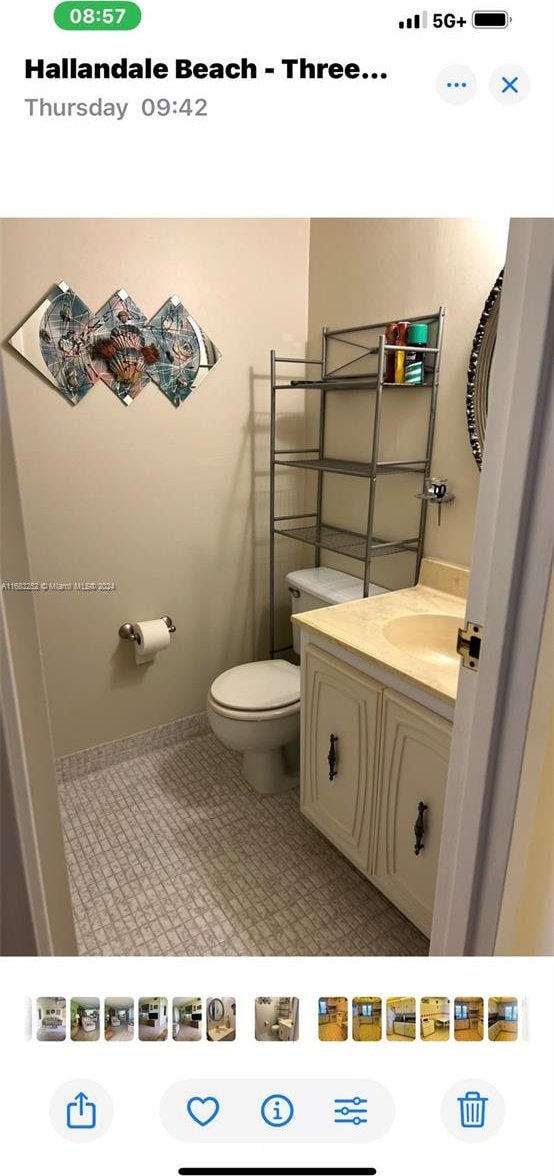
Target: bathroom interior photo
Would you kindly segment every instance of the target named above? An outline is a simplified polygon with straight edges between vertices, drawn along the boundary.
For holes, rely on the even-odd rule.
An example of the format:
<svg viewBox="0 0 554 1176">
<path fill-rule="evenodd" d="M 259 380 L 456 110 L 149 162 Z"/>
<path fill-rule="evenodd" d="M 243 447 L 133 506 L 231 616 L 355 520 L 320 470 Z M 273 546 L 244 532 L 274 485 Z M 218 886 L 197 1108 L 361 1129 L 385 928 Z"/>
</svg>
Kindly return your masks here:
<svg viewBox="0 0 554 1176">
<path fill-rule="evenodd" d="M 348 1036 L 348 1001 L 346 997 L 319 997 L 318 1026 L 318 1036 L 320 1041 L 346 1041 Z"/>
<path fill-rule="evenodd" d="M 392 1042 L 415 1040 L 416 1036 L 416 1002 L 414 998 L 408 997 L 392 997 L 387 999 L 386 1013 L 387 1025 L 387 1041 Z"/>
<path fill-rule="evenodd" d="M 106 997 L 104 1004 L 104 1037 L 106 1041 L 132 1041 L 134 1034 L 134 999 L 130 997 Z"/>
<path fill-rule="evenodd" d="M 297 997 L 257 997 L 255 1003 L 255 1036 L 257 1041 L 297 1041 L 299 1036 L 299 1002 Z"/>
<path fill-rule="evenodd" d="M 495 408 L 495 370 L 514 371 L 527 338 L 515 329 L 531 307 L 542 324 L 547 246 L 541 224 L 481 219 L 290 219 L 233 220 L 6 220 L 2 227 L 2 475 L 3 855 L 11 886 L 1 945 L 3 954 L 241 956 L 265 955 L 394 956 L 470 953 L 470 935 L 482 934 L 476 954 L 550 954 L 551 946 L 550 752 L 548 591 L 529 613 L 528 701 L 520 706 L 521 750 L 504 803 L 514 814 L 497 878 L 480 876 L 464 832 L 487 802 L 489 775 L 474 793 L 476 742 L 463 739 L 488 668 L 482 612 L 467 613 L 468 601 L 489 598 L 492 512 L 507 504 L 494 479 L 507 476 L 501 419 Z M 154 997 L 139 1004 L 139 1035 L 146 1040 L 168 1034 L 168 1002 Z M 234 1037 L 234 1001 L 212 997 L 206 1022 L 209 1041 Z M 257 1007 L 268 1040 L 293 1040 L 297 1016 L 272 1007 Z M 201 1031 L 196 998 L 184 998 L 172 1025 L 181 1040 Z M 359 1039 L 370 1039 L 381 1013 L 370 998 L 358 998 Z M 130 1029 L 124 1006 L 111 1012 L 105 1031 Z"/>
<path fill-rule="evenodd" d="M 206 1032 L 207 1040 L 211 1042 L 231 1042 L 235 1040 L 236 1034 L 236 1000 L 232 997 L 209 997 L 206 1006 Z"/>
<path fill-rule="evenodd" d="M 168 1001 L 166 997 L 144 997 L 139 999 L 138 1034 L 140 1041 L 166 1041 L 168 1034 Z"/>
<path fill-rule="evenodd" d="M 358 997 L 353 998 L 352 1007 L 352 1036 L 354 1041 L 380 1041 L 382 1033 L 382 1001 L 380 997 Z"/>
<path fill-rule="evenodd" d="M 202 1039 L 202 1002 L 200 997 L 175 997 L 173 1001 L 173 1041 L 197 1041 Z"/>
</svg>

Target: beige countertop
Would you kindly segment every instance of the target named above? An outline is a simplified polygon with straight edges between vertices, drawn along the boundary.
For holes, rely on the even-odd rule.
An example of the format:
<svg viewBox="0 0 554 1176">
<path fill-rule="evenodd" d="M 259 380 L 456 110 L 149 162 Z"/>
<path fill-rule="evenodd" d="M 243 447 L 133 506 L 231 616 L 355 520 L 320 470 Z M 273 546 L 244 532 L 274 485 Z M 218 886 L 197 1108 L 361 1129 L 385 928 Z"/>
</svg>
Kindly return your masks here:
<svg viewBox="0 0 554 1176">
<path fill-rule="evenodd" d="M 390 641 L 386 635 L 387 623 L 402 617 L 446 616 L 458 619 L 463 623 L 469 574 L 467 569 L 430 559 L 423 559 L 419 583 L 414 587 L 294 615 L 293 622 L 303 627 L 306 631 L 315 633 L 368 660 L 368 673 L 371 673 L 371 663 L 382 666 L 430 691 L 443 700 L 451 702 L 456 699 L 460 660 L 455 650 L 455 638 L 453 648 L 446 651 L 429 649 L 429 661 Z"/>
<path fill-rule="evenodd" d="M 231 1027 L 225 1026 L 217 1026 L 208 1030 L 208 1035 L 212 1041 L 217 1041 L 227 1037 L 234 1033 L 234 1031 Z"/>
</svg>

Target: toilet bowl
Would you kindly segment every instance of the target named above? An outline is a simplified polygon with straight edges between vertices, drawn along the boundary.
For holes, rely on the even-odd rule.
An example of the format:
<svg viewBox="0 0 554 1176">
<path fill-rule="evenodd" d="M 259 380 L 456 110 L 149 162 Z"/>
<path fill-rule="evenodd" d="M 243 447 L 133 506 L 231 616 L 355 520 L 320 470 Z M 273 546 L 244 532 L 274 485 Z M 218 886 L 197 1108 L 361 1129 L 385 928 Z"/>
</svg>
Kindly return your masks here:
<svg viewBox="0 0 554 1176">
<path fill-rule="evenodd" d="M 240 665 L 224 672 L 212 683 L 207 700 L 207 714 L 212 731 L 225 747 L 243 753 L 242 775 L 254 790 L 264 794 L 282 793 L 299 783 L 300 679 L 300 668 L 285 661 L 276 659 Z M 316 567 L 288 573 L 286 578 L 292 614 L 364 597 L 363 581 L 334 569 Z M 300 655 L 300 635 L 295 625 L 293 635 L 293 648 Z M 370 583 L 368 595 L 376 595 L 386 590 Z"/>
<path fill-rule="evenodd" d="M 242 773 L 245 779 L 257 792 L 268 795 L 286 791 L 298 784 L 298 754 L 300 719 L 300 668 L 282 660 L 271 660 L 240 665 L 224 672 L 212 683 L 207 700 L 207 714 L 212 731 L 224 746 L 243 753 Z"/>
</svg>

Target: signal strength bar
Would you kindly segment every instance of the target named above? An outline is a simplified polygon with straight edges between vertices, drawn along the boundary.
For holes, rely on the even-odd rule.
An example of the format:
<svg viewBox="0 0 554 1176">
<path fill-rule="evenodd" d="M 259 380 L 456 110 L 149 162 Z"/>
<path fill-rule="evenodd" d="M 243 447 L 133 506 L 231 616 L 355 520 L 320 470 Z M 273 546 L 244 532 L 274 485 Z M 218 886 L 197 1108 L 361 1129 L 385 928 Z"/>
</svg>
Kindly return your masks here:
<svg viewBox="0 0 554 1176">
<path fill-rule="evenodd" d="M 398 27 L 401 29 L 417 29 L 421 28 L 426 29 L 428 26 L 428 14 L 426 10 L 420 14 L 416 14 L 412 17 L 407 18 L 406 20 L 400 21 Z"/>
</svg>

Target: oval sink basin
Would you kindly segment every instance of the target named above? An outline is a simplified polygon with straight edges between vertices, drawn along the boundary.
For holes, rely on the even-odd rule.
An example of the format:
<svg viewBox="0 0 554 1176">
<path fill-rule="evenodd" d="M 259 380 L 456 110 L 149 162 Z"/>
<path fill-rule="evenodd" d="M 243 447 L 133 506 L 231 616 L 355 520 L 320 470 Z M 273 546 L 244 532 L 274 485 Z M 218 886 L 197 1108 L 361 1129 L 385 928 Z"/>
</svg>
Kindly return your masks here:
<svg viewBox="0 0 554 1176">
<path fill-rule="evenodd" d="M 383 626 L 383 634 L 392 645 L 421 660 L 431 664 L 458 667 L 460 663 L 456 648 L 458 629 L 463 622 L 461 618 L 448 615 L 420 614 L 411 614 L 392 619 Z"/>
</svg>

